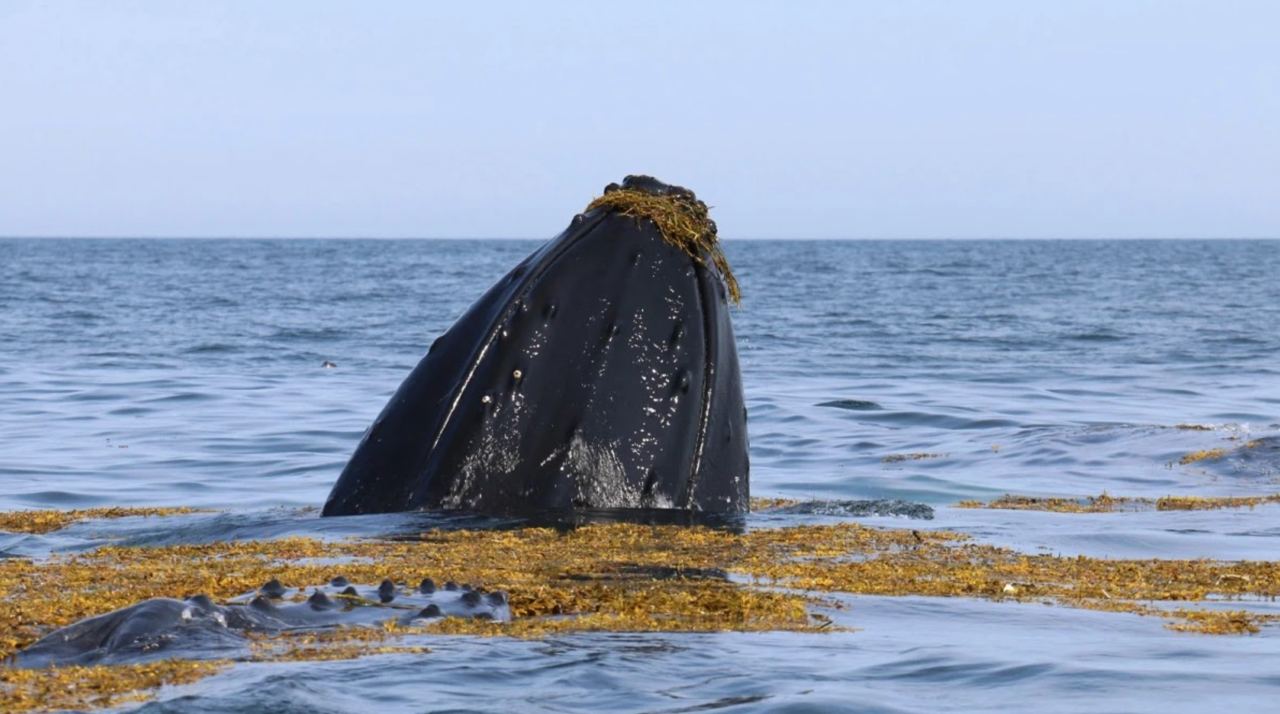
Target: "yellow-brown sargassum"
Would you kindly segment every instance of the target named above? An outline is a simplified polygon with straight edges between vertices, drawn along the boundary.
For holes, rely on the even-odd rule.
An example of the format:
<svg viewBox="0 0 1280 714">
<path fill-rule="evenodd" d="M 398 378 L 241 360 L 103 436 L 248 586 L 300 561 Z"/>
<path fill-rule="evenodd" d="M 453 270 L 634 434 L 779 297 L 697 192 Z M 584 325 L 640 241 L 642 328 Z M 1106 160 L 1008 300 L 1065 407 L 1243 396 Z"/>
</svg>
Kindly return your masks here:
<svg viewBox="0 0 1280 714">
<path fill-rule="evenodd" d="M 274 577 L 293 585 L 324 582 L 339 572 L 353 581 L 413 580 L 428 575 L 509 591 L 513 622 L 448 619 L 420 627 L 354 628 L 253 641 L 253 659 L 320 659 L 422 649 L 387 642 L 405 633 L 532 637 L 571 631 L 834 631 L 820 606 L 840 606 L 828 594 L 906 595 L 1028 601 L 1163 617 L 1173 629 L 1210 633 L 1249 633 L 1277 618 L 1244 610 L 1192 609 L 1187 604 L 1214 599 L 1273 598 L 1280 594 L 1280 563 L 1272 561 L 1122 560 L 1025 554 L 975 542 L 954 532 L 871 528 L 848 522 L 731 532 L 698 527 L 594 525 L 563 532 L 542 528 L 495 531 L 430 532 L 413 541 L 358 540 L 329 542 L 306 538 L 154 547 L 113 547 L 37 562 L 21 559 L 0 560 L 0 655 L 10 654 L 58 627 L 148 598 L 206 593 L 218 599 L 239 595 Z M 109 705 L 163 682 L 185 681 L 218 671 L 218 663 L 174 662 L 55 670 L 0 670 L 0 708 L 8 710 Z M 67 690 L 58 688 L 59 677 L 113 684 Z"/>
</svg>

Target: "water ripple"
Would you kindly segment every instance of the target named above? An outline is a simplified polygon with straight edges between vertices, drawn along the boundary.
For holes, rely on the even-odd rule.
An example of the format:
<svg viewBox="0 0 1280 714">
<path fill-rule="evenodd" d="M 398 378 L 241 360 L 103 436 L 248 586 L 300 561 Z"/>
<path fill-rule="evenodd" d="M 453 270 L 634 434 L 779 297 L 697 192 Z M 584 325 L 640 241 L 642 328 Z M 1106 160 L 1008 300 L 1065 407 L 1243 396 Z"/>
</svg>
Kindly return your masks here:
<svg viewBox="0 0 1280 714">
<path fill-rule="evenodd" d="M 753 495 L 798 499 L 810 505 L 753 516 L 749 528 L 853 518 L 878 526 L 960 529 L 983 541 L 1024 549 L 1121 557 L 1275 558 L 1277 507 L 1207 512 L 1073 515 L 955 509 L 955 501 L 1002 495 L 1228 495 L 1276 491 L 1280 473 L 1280 329 L 1280 250 L 1266 241 L 823 242 L 729 242 L 725 248 L 745 289 L 744 304 L 734 312 L 749 411 Z M 414 514 L 331 520 L 314 515 L 345 459 L 406 372 L 470 303 L 538 244 L 525 241 L 2 241 L 0 258 L 0 509 L 184 505 L 222 510 L 175 518 L 85 522 L 46 536 L 0 534 L 0 557 L 39 557 L 109 544 L 144 545 L 278 537 L 399 537 L 431 528 L 504 526 L 510 524 Z M 1275 632 L 1227 641 L 1169 632 L 1147 619 L 1118 614 L 949 599 L 849 598 L 832 616 L 855 631 L 808 637 L 788 633 L 576 636 L 542 642 L 434 637 L 427 655 L 375 657 L 349 662 L 238 666 L 208 681 L 162 693 L 146 712 L 532 711 L 1009 712 L 1257 710 L 1280 694 L 1280 679 L 1264 665 L 1275 650 Z M 1217 455 L 1183 463 L 1195 451 Z"/>
</svg>

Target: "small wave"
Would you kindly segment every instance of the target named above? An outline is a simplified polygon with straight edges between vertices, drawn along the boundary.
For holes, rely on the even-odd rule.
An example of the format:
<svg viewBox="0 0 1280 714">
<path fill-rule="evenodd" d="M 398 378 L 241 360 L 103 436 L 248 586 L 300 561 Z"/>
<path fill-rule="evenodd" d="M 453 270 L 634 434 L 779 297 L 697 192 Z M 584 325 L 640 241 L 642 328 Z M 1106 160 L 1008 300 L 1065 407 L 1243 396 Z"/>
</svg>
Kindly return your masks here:
<svg viewBox="0 0 1280 714">
<path fill-rule="evenodd" d="M 1104 329 L 1100 330 L 1069 334 L 1063 337 L 1067 340 L 1089 342 L 1117 342 L 1125 340 L 1128 336 Z"/>
<path fill-rule="evenodd" d="M 146 400 L 145 401 L 149 403 L 193 402 L 214 400 L 220 397 L 211 394 L 195 392 L 182 392 L 177 394 Z"/>
<path fill-rule="evenodd" d="M 184 354 L 227 354 L 239 352 L 241 348 L 238 345 L 226 343 L 204 343 L 186 349 L 181 352 Z"/>
<path fill-rule="evenodd" d="M 66 400 L 74 402 L 84 402 L 111 401 L 120 399 L 124 397 L 123 393 L 98 390 L 88 390 L 70 394 L 65 397 Z"/>
<path fill-rule="evenodd" d="M 130 406 L 132 407 L 124 407 L 108 411 L 108 414 L 116 416 L 138 416 L 150 413 L 155 410 L 143 407 Z"/>
<path fill-rule="evenodd" d="M 84 507 L 101 505 L 99 498 L 71 492 L 50 490 L 14 495 L 9 498 L 43 507 Z"/>
<path fill-rule="evenodd" d="M 1020 664 L 1012 665 L 997 661 L 964 660 L 948 657 L 927 655 L 920 657 L 892 662 L 867 668 L 865 674 L 877 678 L 893 680 L 923 681 L 945 683 L 968 683 L 980 686 L 1007 685 L 1012 683 L 1044 676 L 1052 673 L 1058 668 L 1046 663 Z"/>
<path fill-rule="evenodd" d="M 304 328 L 292 327 L 294 328 L 279 328 L 268 339 L 289 341 L 324 340 L 337 339 L 346 336 L 347 330 L 330 327 Z"/>
<path fill-rule="evenodd" d="M 141 353 L 128 351 L 96 351 L 88 353 L 84 356 L 92 358 L 142 358 L 147 356 Z"/>
<path fill-rule="evenodd" d="M 1253 345 L 1264 346 L 1272 344 L 1269 340 L 1251 336 L 1233 336 L 1229 337 L 1206 339 L 1206 344 L 1220 345 L 1245 346 L 1249 346 Z"/>
<path fill-rule="evenodd" d="M 104 319 L 104 316 L 98 313 L 85 310 L 66 310 L 53 313 L 50 317 L 56 320 L 64 320 L 82 323 L 95 322 Z"/>
<path fill-rule="evenodd" d="M 819 403 L 815 406 L 827 407 L 858 411 L 867 411 L 884 409 L 881 405 L 873 401 L 852 399 L 838 399 Z"/>
<path fill-rule="evenodd" d="M 912 519 L 929 520 L 934 519 L 934 509 L 926 504 L 895 499 L 876 499 L 872 500 L 816 500 L 763 508 L 758 512 L 774 514 L 830 516 L 839 517 L 867 517 L 876 516 L 903 517 Z"/>
<path fill-rule="evenodd" d="M 997 418 L 969 419 L 949 415 L 923 412 L 887 412 L 867 417 L 867 421 L 916 426 L 928 426 L 942 429 L 959 430 L 980 430 L 1018 427 L 1022 425 L 1015 421 Z"/>
</svg>

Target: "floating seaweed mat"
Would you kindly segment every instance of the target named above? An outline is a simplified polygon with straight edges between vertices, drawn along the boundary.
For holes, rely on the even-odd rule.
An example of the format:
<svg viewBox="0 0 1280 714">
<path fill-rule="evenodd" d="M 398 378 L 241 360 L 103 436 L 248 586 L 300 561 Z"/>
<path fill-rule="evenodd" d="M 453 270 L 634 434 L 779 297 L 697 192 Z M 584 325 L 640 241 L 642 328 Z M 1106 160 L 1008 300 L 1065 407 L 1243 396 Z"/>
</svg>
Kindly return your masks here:
<svg viewBox="0 0 1280 714">
<path fill-rule="evenodd" d="M 56 531 L 78 522 L 97 519 L 113 519 L 135 517 L 160 517 L 189 514 L 208 511 L 187 507 L 102 507 L 100 508 L 65 510 L 35 510 L 0 512 L 0 531 L 42 534 Z"/>
<path fill-rule="evenodd" d="M 1234 508 L 1252 508 L 1263 505 L 1280 503 L 1280 494 L 1244 496 L 1204 497 L 1196 496 L 1168 496 L 1156 498 L 1114 496 L 1104 493 L 1100 495 L 1082 498 L 1040 497 L 1005 495 L 989 502 L 970 500 L 958 502 L 956 507 L 972 509 L 1025 510 L 1066 513 L 1103 513 L 1146 510 L 1171 511 L 1212 510 Z"/>
<path fill-rule="evenodd" d="M 543 528 L 425 533 L 413 541 L 358 540 L 327 542 L 306 538 L 154 547 L 108 547 L 37 563 L 19 559 L 0 561 L 0 656 L 10 654 L 60 626 L 149 598 L 206 593 L 219 600 L 239 595 L 274 577 L 294 586 L 322 583 L 339 573 L 354 581 L 413 580 L 428 575 L 509 591 L 513 621 L 506 623 L 447 618 L 426 626 L 345 629 L 252 641 L 250 659 L 325 659 L 404 650 L 390 640 L 406 634 L 538 637 L 553 633 L 589 631 L 832 631 L 831 622 L 817 612 L 831 593 L 984 598 L 994 600 L 1030 601 L 1162 617 L 1175 629 L 1220 634 L 1254 633 L 1277 617 L 1246 610 L 1192 609 L 1188 603 L 1280 596 L 1280 563 L 1269 561 L 1119 560 L 1027 554 L 974 542 L 954 532 L 872 528 L 846 523 L 733 532 L 700 527 L 597 524 L 566 531 Z M 186 681 L 218 670 L 216 664 L 176 662 L 168 665 L 90 667 L 75 675 L 59 670 L 0 670 L 0 710 L 99 706 L 167 681 Z M 57 678 L 74 676 L 121 683 L 63 691 L 56 686 Z"/>
</svg>

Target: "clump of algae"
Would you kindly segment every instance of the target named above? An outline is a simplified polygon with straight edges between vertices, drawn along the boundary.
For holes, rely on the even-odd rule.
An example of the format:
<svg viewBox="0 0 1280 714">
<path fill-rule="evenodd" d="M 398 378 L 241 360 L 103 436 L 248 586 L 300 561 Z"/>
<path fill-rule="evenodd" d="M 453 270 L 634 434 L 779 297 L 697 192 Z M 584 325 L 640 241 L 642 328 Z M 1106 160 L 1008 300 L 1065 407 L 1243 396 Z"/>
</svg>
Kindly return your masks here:
<svg viewBox="0 0 1280 714">
<path fill-rule="evenodd" d="M 1212 449 L 1201 450 L 1185 454 L 1179 460 L 1179 464 L 1186 465 L 1206 460 L 1216 460 L 1222 458 L 1227 454 L 1227 450 L 1223 448 L 1210 448 Z"/>
<path fill-rule="evenodd" d="M 1160 617 L 1188 631 L 1227 634 L 1252 632 L 1277 618 L 1241 610 L 1229 615 L 1191 608 L 1168 610 L 1155 604 L 1280 596 L 1280 563 L 1267 561 L 1119 560 L 1032 555 L 976 543 L 957 533 L 868 528 L 853 522 L 733 532 L 697 527 L 616 524 L 587 526 L 568 531 L 543 528 L 425 533 L 415 541 L 354 540 L 331 542 L 302 538 L 249 542 L 103 548 L 38 562 L 16 559 L 0 561 L 0 656 L 9 655 L 58 627 L 152 597 L 206 593 L 220 600 L 250 591 L 272 577 L 294 586 L 321 583 L 339 573 L 356 582 L 413 581 L 426 576 L 508 591 L 512 622 L 449 619 L 425 625 L 352 628 L 253 639 L 250 658 L 258 660 L 343 658 L 382 653 L 424 651 L 398 643 L 403 634 L 540 637 L 565 631 L 831 631 L 830 621 L 812 612 L 830 593 L 974 597 L 1005 601 L 1034 601 Z M 127 667 L 101 667 L 93 677 L 109 671 L 122 692 L 151 688 L 160 680 Z M 15 702 L 41 702 L 30 687 L 11 680 L 0 682 L 0 710 L 17 710 Z M 206 663 L 199 668 L 173 670 L 196 676 L 218 669 Z M 64 676 L 39 669 L 43 674 L 13 674 L 9 677 Z"/>
<path fill-rule="evenodd" d="M 170 660 L 140 664 L 109 666 L 74 666 L 37 669 L 16 669 L 0 667 L 0 710 L 7 712 L 43 711 L 108 707 L 145 700 L 150 696 L 149 691 L 164 685 L 186 684 L 214 674 L 227 666 L 225 662 Z"/>
<path fill-rule="evenodd" d="M 1019 496 L 1007 494 L 989 502 L 974 500 L 966 500 L 958 502 L 955 507 L 971 509 L 1029 510 L 1066 513 L 1098 513 L 1132 509 L 1142 500 L 1124 497 L 1115 497 L 1104 493 L 1096 497 L 1076 498 Z"/>
<path fill-rule="evenodd" d="M 1104 493 L 1098 496 L 1082 498 L 1047 498 L 1006 495 L 989 502 L 966 500 L 956 504 L 958 508 L 981 509 L 1026 510 L 1066 513 L 1100 513 L 1147 510 L 1168 511 L 1211 510 L 1233 508 L 1251 508 L 1261 505 L 1280 503 L 1280 494 L 1228 497 L 1170 496 L 1155 499 L 1139 497 L 1116 497 Z"/>
<path fill-rule="evenodd" d="M 751 511 L 762 511 L 786 508 L 798 505 L 801 501 L 794 499 L 778 497 L 754 497 L 750 499 L 750 507 Z"/>
<path fill-rule="evenodd" d="M 881 461 L 885 463 L 896 463 L 911 460 L 923 460 L 943 458 L 945 454 L 925 452 L 912 452 L 910 453 L 897 453 L 884 456 Z"/>
<path fill-rule="evenodd" d="M 1274 615 L 1264 620 L 1258 614 L 1243 610 L 1192 610 L 1181 608 L 1172 613 L 1182 621 L 1168 623 L 1167 627 L 1175 631 L 1192 632 L 1207 634 L 1257 634 L 1262 624 L 1275 621 Z"/>
<path fill-rule="evenodd" d="M 1185 510 L 1210 510 L 1228 508 L 1251 508 L 1265 504 L 1280 503 L 1280 493 L 1260 496 L 1222 497 L 1167 496 L 1156 500 L 1156 509 L 1162 511 Z"/>
<path fill-rule="evenodd" d="M 676 191 L 663 195 L 657 195 L 641 190 L 613 187 L 589 204 L 586 210 L 603 209 L 641 220 L 646 219 L 653 222 L 666 242 L 682 250 L 700 264 L 705 264 L 708 258 L 724 279 L 731 301 L 737 304 L 741 299 L 740 287 L 719 244 L 716 225 L 710 218 L 707 205 L 688 192 Z"/>
<path fill-rule="evenodd" d="M 112 519 L 130 517 L 147 517 L 179 515 L 200 512 L 200 509 L 185 507 L 152 507 L 148 508 L 126 507 L 104 507 L 100 508 L 69 510 L 37 510 L 6 512 L 0 512 L 0 531 L 42 534 L 62 529 L 73 523 L 85 520 L 100 519 Z"/>
</svg>

